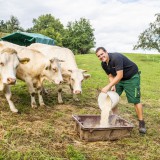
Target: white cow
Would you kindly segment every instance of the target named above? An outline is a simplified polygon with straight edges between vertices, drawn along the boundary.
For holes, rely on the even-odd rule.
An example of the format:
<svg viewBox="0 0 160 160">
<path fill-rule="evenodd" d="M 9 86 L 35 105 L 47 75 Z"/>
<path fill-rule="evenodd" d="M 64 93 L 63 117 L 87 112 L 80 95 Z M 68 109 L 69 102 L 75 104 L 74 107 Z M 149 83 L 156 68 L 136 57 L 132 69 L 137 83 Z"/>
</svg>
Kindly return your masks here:
<svg viewBox="0 0 160 160">
<path fill-rule="evenodd" d="M 14 85 L 16 82 L 16 71 L 19 64 L 20 63 L 22 63 L 23 64 L 28 62 L 30 60 L 26 58 L 20 59 L 17 54 L 16 50 L 10 48 L 6 48 L 2 45 L 0 43 L 0 91 L 3 91 L 8 102 L 10 107 L 10 110 L 13 112 L 18 112 L 18 111 L 15 106 L 12 100 L 11 99 L 12 93 L 11 95 L 10 85 Z M 25 66 L 24 64 L 23 66 Z"/>
<path fill-rule="evenodd" d="M 78 99 L 75 95 L 82 93 L 82 81 L 85 79 L 90 77 L 90 74 L 85 74 L 86 70 L 79 69 L 76 63 L 75 57 L 72 51 L 66 48 L 64 48 L 56 46 L 52 46 L 44 44 L 38 43 L 34 43 L 27 47 L 30 48 L 35 49 L 41 52 L 48 57 L 51 58 L 55 57 L 66 62 L 62 63 L 61 62 L 62 74 L 64 81 L 65 82 L 70 85 L 70 87 L 73 93 L 73 97 L 75 100 L 79 100 Z M 62 86 L 59 86 L 58 93 L 58 101 L 59 103 L 63 103 L 62 96 L 61 91 L 62 93 Z"/>
<path fill-rule="evenodd" d="M 3 42 L 4 45 L 9 46 L 17 50 L 19 57 L 23 57 L 26 55 L 30 58 L 30 62 L 24 66 L 20 65 L 19 66 L 17 69 L 17 78 L 21 80 L 26 82 L 29 92 L 31 96 L 31 104 L 32 108 L 36 108 L 37 106 L 35 99 L 35 93 L 38 92 L 38 97 L 40 106 L 45 106 L 42 95 L 42 84 L 45 79 L 57 84 L 60 84 L 63 80 L 59 63 L 59 60 L 55 58 L 48 59 L 48 58 L 38 51 L 17 45 L 7 42 Z"/>
</svg>

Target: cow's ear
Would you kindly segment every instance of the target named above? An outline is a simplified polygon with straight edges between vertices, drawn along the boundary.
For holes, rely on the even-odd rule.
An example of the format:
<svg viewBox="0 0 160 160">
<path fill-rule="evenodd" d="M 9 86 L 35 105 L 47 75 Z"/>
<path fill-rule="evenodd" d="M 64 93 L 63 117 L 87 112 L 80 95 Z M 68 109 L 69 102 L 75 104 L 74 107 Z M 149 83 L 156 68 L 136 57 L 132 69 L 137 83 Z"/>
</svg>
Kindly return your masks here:
<svg viewBox="0 0 160 160">
<path fill-rule="evenodd" d="M 91 75 L 89 74 L 83 74 L 84 78 L 87 79 L 91 77 Z"/>
<path fill-rule="evenodd" d="M 31 60 L 28 58 L 19 58 L 19 62 L 22 64 L 25 64 L 29 62 Z"/>
<path fill-rule="evenodd" d="M 87 70 L 80 69 L 82 73 L 83 73 L 87 72 Z"/>
</svg>

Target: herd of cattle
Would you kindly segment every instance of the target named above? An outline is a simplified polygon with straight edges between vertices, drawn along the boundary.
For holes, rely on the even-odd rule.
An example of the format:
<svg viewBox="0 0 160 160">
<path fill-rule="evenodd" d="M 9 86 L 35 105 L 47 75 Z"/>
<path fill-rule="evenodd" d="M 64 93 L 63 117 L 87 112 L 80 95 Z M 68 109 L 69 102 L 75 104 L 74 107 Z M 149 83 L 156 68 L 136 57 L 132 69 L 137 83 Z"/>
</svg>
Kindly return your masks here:
<svg viewBox="0 0 160 160">
<path fill-rule="evenodd" d="M 27 47 L 21 46 L 8 42 L 4 41 L 0 41 L 0 91 L 3 91 L 8 102 L 12 112 L 18 112 L 11 98 L 11 93 L 10 86 L 16 84 L 16 78 L 17 78 L 25 82 L 31 97 L 31 107 L 36 108 L 37 106 L 35 96 L 36 92 L 38 94 L 39 106 L 45 106 L 44 99 L 43 101 L 42 93 L 45 92 L 45 88 L 43 86 L 43 80 L 47 80 L 57 85 L 58 89 L 58 103 L 63 103 L 62 96 L 62 90 L 63 84 L 68 84 L 73 93 L 73 98 L 77 98 L 75 95 L 82 93 L 82 81 L 85 79 L 90 77 L 90 74 L 85 74 L 86 70 L 79 69 L 76 63 L 75 57 L 71 50 L 61 47 L 38 43 L 34 43 Z"/>
</svg>

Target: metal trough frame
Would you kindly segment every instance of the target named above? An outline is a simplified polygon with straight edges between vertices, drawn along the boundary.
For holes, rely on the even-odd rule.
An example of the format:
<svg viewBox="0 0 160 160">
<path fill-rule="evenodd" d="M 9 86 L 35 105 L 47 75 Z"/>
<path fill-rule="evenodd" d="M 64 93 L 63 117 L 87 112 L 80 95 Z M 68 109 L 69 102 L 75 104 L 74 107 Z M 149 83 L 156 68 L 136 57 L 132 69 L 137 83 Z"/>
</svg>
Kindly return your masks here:
<svg viewBox="0 0 160 160">
<path fill-rule="evenodd" d="M 85 127 L 84 123 L 83 123 L 87 118 L 92 120 L 94 122 L 99 123 L 100 121 L 100 115 L 72 115 L 72 116 L 75 121 L 75 126 L 74 130 L 77 132 L 80 137 L 81 140 L 90 141 L 98 141 L 113 140 L 120 139 L 124 137 L 127 137 L 131 135 L 131 132 L 134 126 L 129 122 L 120 117 L 115 115 L 113 115 L 117 117 L 117 118 L 122 124 L 121 126 L 112 126 L 108 128 L 105 128 Z M 127 124 L 128 125 L 123 126 L 123 124 Z"/>
</svg>

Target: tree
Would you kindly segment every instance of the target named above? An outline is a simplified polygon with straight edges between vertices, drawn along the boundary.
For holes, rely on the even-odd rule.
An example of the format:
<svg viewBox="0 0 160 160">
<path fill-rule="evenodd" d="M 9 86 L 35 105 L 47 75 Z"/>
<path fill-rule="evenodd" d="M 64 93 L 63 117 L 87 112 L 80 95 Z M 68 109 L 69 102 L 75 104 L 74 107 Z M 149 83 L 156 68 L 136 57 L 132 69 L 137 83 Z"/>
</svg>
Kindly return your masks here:
<svg viewBox="0 0 160 160">
<path fill-rule="evenodd" d="M 20 23 L 17 17 L 16 17 L 12 15 L 10 18 L 10 20 L 6 21 L 7 28 L 7 32 L 11 33 L 17 31 L 18 30 L 23 31 L 24 30 L 21 26 L 20 28 Z"/>
<path fill-rule="evenodd" d="M 139 48 L 152 50 L 150 49 L 156 49 L 159 53 L 160 51 L 160 14 L 156 14 L 156 16 L 155 14 L 156 18 L 155 22 L 151 23 L 150 22 L 149 28 L 145 30 L 145 31 L 140 34 L 139 39 L 137 43 L 137 45 L 135 45 L 133 49 L 137 49 Z"/>
<path fill-rule="evenodd" d="M 50 14 L 45 14 L 47 15 L 42 15 L 37 18 L 39 19 L 33 19 L 33 27 L 27 30 L 29 32 L 33 32 L 42 34 L 54 39 L 55 40 L 55 44 L 61 46 L 62 46 L 62 36 L 64 32 L 64 28 L 63 24 L 58 20 L 60 19 L 56 19 Z"/>
<path fill-rule="evenodd" d="M 7 26 L 5 22 L 3 21 L 5 20 L 0 20 L 0 32 L 7 32 Z"/>
<path fill-rule="evenodd" d="M 91 26 L 89 20 L 84 19 L 86 18 L 82 18 L 78 21 L 72 22 L 68 22 L 67 26 L 63 39 L 63 46 L 68 48 L 72 50 L 76 53 L 84 54 L 88 53 L 90 49 L 94 47 L 95 43 L 94 40 L 95 40 L 93 32 L 94 30 Z"/>
</svg>

